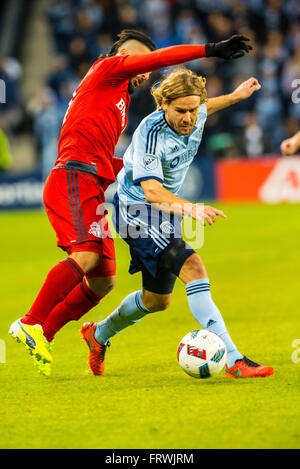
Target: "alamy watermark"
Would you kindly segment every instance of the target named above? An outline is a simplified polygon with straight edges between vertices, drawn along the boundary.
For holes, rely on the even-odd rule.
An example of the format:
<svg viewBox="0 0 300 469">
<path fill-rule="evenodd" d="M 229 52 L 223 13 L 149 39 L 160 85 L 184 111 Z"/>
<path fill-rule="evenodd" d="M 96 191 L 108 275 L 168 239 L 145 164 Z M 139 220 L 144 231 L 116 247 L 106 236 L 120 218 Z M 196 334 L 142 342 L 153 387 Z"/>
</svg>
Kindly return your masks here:
<svg viewBox="0 0 300 469">
<path fill-rule="evenodd" d="M 99 238 L 108 237 L 120 237 L 125 239 L 150 238 L 162 249 L 168 245 L 169 240 L 183 238 L 192 248 L 197 249 L 202 248 L 204 241 L 204 230 L 203 223 L 207 221 L 206 206 L 203 204 L 196 204 L 188 203 L 183 205 L 176 203 L 171 205 L 163 203 L 157 207 L 151 204 L 140 202 L 128 204 L 119 202 L 117 209 L 114 209 L 112 204 L 99 204 L 97 208 L 96 214 L 98 221 L 93 222 L 90 227 L 89 233 Z M 104 216 L 107 214 L 107 209 L 112 210 L 113 214 L 113 223 L 115 230 L 111 232 Z"/>
<path fill-rule="evenodd" d="M 4 340 L 0 340 L 0 364 L 2 363 L 6 363 L 6 345 Z"/>
<path fill-rule="evenodd" d="M 300 363 L 300 339 L 295 339 L 291 344 L 293 348 L 295 348 L 291 356 L 291 359 L 293 363 L 298 364 Z"/>
<path fill-rule="evenodd" d="M 0 79 L 0 104 L 2 104 L 6 103 L 6 85 L 4 80 Z"/>
<path fill-rule="evenodd" d="M 291 88 L 295 88 L 295 89 L 292 94 L 291 98 L 293 103 L 295 104 L 299 104 L 300 102 L 300 78 L 296 78 L 298 79 L 294 79 L 291 86 L 293 87 Z"/>
</svg>

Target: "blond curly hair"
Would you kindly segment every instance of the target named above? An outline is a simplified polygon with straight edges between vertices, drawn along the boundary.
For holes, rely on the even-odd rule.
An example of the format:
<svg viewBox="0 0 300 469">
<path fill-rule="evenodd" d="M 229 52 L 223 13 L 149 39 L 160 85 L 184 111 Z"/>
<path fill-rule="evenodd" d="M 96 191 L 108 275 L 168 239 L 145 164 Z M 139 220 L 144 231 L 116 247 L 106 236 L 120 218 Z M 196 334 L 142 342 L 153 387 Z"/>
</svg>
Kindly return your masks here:
<svg viewBox="0 0 300 469">
<path fill-rule="evenodd" d="M 151 93 L 155 100 L 158 110 L 162 108 L 162 101 L 164 100 L 166 104 L 170 104 L 171 101 L 183 97 L 194 95 L 199 96 L 201 105 L 207 101 L 207 93 L 205 88 L 206 80 L 204 77 L 196 75 L 194 72 L 184 67 L 178 67 L 170 73 L 160 82 L 153 85 L 151 89 Z"/>
</svg>

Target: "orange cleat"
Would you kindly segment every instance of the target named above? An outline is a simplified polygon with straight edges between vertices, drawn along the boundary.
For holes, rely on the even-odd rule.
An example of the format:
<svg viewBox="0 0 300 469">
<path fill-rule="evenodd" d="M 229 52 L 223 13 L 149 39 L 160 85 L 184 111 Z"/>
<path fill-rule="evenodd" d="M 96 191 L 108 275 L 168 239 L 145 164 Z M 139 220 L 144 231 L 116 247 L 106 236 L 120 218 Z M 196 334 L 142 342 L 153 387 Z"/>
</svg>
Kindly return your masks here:
<svg viewBox="0 0 300 469">
<path fill-rule="evenodd" d="M 98 324 L 93 322 L 88 323 L 88 322 L 83 324 L 80 332 L 82 336 L 82 338 L 87 344 L 89 348 L 89 365 L 92 372 L 95 376 L 103 375 L 104 371 L 104 360 L 107 346 L 110 346 L 110 343 L 108 341 L 107 345 L 102 345 L 98 343 L 94 337 L 95 330 Z"/>
<path fill-rule="evenodd" d="M 225 376 L 228 378 L 239 378 L 260 377 L 266 377 L 270 376 L 274 374 L 274 370 L 272 367 L 260 365 L 250 360 L 244 356 L 243 359 L 236 360 L 235 364 L 229 369 L 225 364 Z"/>
</svg>

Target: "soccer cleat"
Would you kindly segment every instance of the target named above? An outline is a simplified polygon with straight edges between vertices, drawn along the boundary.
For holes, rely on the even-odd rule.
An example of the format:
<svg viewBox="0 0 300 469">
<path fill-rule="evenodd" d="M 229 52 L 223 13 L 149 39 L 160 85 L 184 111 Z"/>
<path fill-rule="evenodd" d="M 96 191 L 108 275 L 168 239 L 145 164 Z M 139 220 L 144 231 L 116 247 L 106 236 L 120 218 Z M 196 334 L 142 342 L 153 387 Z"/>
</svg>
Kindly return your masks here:
<svg viewBox="0 0 300 469">
<path fill-rule="evenodd" d="M 229 369 L 225 364 L 225 376 L 228 378 L 237 378 L 258 377 L 266 377 L 270 376 L 274 374 L 274 369 L 269 366 L 263 366 L 256 363 L 250 360 L 244 356 L 243 359 L 236 360 L 235 364 Z"/>
<path fill-rule="evenodd" d="M 40 374 L 45 375 L 43 376 L 50 377 L 51 375 L 51 366 L 52 364 L 50 362 L 46 362 L 40 359 L 38 359 L 35 355 L 34 357 L 34 362 Z"/>
<path fill-rule="evenodd" d="M 97 326 L 97 323 L 89 322 L 91 323 L 84 323 L 82 327 L 80 332 L 82 336 L 82 338 L 87 344 L 89 348 L 89 365 L 92 372 L 95 376 L 103 375 L 104 371 L 104 362 L 107 346 L 110 346 L 110 343 L 108 341 L 107 345 L 102 345 L 98 343 L 94 337 L 95 330 Z"/>
<path fill-rule="evenodd" d="M 9 330 L 9 334 L 19 342 L 23 343 L 25 347 L 34 358 L 43 362 L 52 363 L 52 358 L 48 344 L 43 334 L 43 330 L 41 325 L 37 324 L 33 325 L 23 324 L 19 318 L 18 320 L 11 325 Z"/>
<path fill-rule="evenodd" d="M 41 359 L 36 355 L 32 357 L 34 358 L 34 362 L 40 374 L 41 373 L 43 375 L 47 377 L 50 377 L 51 375 L 52 368 L 52 364 L 51 362 L 47 362 Z M 48 350 L 49 354 L 52 354 L 52 348 L 53 340 L 52 342 L 48 342 L 45 338 L 45 343 L 46 347 Z"/>
</svg>

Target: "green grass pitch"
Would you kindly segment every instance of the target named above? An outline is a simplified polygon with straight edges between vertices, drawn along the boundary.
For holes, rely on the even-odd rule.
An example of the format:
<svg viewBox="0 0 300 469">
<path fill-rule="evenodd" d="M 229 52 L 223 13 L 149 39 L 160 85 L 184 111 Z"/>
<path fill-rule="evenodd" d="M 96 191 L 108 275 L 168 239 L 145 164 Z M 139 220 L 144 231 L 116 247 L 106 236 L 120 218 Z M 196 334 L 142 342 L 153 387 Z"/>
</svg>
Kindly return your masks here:
<svg viewBox="0 0 300 469">
<path fill-rule="evenodd" d="M 46 378 L 38 374 L 28 353 L 8 336 L 7 331 L 13 321 L 27 312 L 48 271 L 64 254 L 56 248 L 55 236 L 43 212 L 0 214 L 1 266 L 1 293 L 0 340 L 6 351 L 6 363 L 0 363 L 0 448 L 95 448 L 118 449 L 147 448 L 151 449 L 240 448 L 300 448 L 300 351 L 296 349 L 294 340 L 300 339 L 299 241 L 300 237 L 299 205 L 218 205 L 229 217 L 225 220 L 219 219 L 214 226 L 205 228 L 205 243 L 199 252 L 208 270 L 213 298 L 221 311 L 232 338 L 241 352 L 255 361 L 274 366 L 276 375 L 265 379 L 226 379 L 223 371 L 213 379 L 199 381 L 183 373 L 176 360 L 177 345 L 184 334 L 199 327 L 188 308 L 184 286 L 177 281 L 171 307 L 167 311 L 150 315 L 112 339 L 112 345 L 107 354 L 105 376 L 96 378 L 87 373 L 87 347 L 80 339 L 78 331 L 84 320 L 99 320 L 109 314 L 127 294 L 141 287 L 140 277 L 128 275 L 129 252 L 125 243 L 117 238 L 118 283 L 115 290 L 81 321 L 68 324 L 55 338 L 52 378 Z"/>
</svg>

